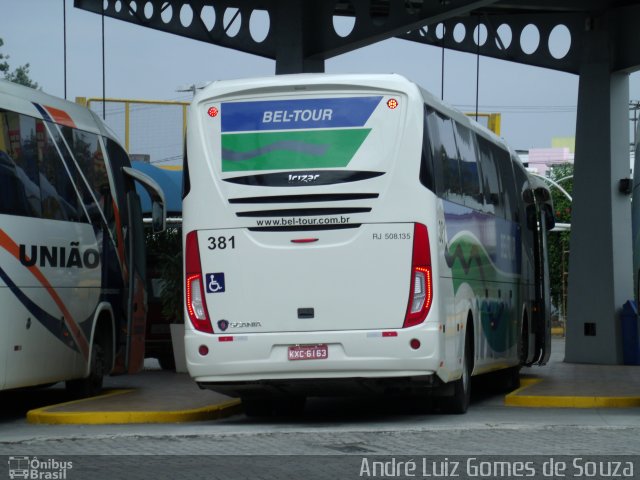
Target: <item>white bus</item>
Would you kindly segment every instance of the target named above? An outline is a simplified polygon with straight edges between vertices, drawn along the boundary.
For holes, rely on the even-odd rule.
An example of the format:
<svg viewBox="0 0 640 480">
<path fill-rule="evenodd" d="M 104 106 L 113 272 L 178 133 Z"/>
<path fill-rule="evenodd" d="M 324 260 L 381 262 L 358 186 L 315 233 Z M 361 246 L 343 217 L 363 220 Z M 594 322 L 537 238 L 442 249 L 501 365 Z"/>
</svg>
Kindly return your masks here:
<svg viewBox="0 0 640 480">
<path fill-rule="evenodd" d="M 133 181 L 140 181 L 154 200 L 154 229 L 164 229 L 164 195 L 153 180 L 130 167 L 129 158 L 114 136 L 96 114 L 85 108 L 35 90 L 0 80 L 0 390 L 43 385 L 65 381 L 69 390 L 78 394 L 93 394 L 101 388 L 103 375 L 138 371 L 143 364 L 146 305 L 144 238 L 140 205 Z"/>
<path fill-rule="evenodd" d="M 548 189 L 531 179 L 515 156 L 498 137 L 398 75 L 302 75 L 213 83 L 195 97 L 190 110 L 184 178 L 183 223 L 185 254 L 185 343 L 189 373 L 201 387 L 241 397 L 248 415 L 268 413 L 273 405 L 300 407 L 306 397 L 359 390 L 421 394 L 431 392 L 447 411 L 462 413 L 468 408 L 471 376 L 503 369 L 508 383 L 516 383 L 520 366 L 546 362 L 550 353 L 549 301 L 546 259 L 546 231 L 554 220 Z"/>
</svg>

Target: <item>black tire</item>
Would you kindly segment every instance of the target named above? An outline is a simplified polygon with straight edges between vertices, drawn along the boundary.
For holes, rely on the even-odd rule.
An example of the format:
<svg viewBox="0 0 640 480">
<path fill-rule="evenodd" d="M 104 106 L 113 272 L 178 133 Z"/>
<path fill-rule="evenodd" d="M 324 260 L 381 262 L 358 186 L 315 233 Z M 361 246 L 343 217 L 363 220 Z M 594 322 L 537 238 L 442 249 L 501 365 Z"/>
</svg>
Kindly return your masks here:
<svg viewBox="0 0 640 480">
<path fill-rule="evenodd" d="M 104 351 L 101 344 L 97 342 L 93 345 L 90 364 L 90 374 L 85 378 L 67 381 L 65 386 L 68 393 L 75 397 L 85 397 L 97 395 L 102 390 L 103 378 L 107 371 L 106 362 Z"/>
<path fill-rule="evenodd" d="M 504 381 L 504 391 L 508 393 L 512 392 L 520 387 L 520 368 L 521 367 L 517 366 L 506 369 L 503 373 Z"/>
<path fill-rule="evenodd" d="M 273 401 L 271 397 L 255 396 L 250 396 L 248 397 L 242 397 L 241 399 L 244 412 L 247 417 L 267 417 L 273 415 L 274 407 Z"/>
<path fill-rule="evenodd" d="M 464 352 L 461 378 L 454 382 L 454 393 L 452 397 L 445 399 L 444 409 L 447 413 L 456 414 L 465 414 L 470 403 L 471 391 L 471 373 L 470 369 L 471 357 L 471 344 L 470 335 L 465 335 L 465 347 Z"/>
<path fill-rule="evenodd" d="M 159 363 L 162 370 L 169 371 L 174 371 L 176 370 L 175 359 L 173 355 L 174 354 L 167 354 L 160 356 L 157 358 Z"/>
</svg>

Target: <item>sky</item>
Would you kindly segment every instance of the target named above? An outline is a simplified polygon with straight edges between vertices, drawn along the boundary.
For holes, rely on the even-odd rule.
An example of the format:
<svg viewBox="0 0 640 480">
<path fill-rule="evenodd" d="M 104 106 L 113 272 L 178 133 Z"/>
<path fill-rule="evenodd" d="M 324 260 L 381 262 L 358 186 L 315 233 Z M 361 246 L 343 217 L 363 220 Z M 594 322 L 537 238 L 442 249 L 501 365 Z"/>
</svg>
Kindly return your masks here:
<svg viewBox="0 0 640 480">
<path fill-rule="evenodd" d="M 274 75 L 274 61 L 116 20 L 105 17 L 105 88 L 107 97 L 164 100 L 190 100 L 190 94 L 176 91 L 185 86 L 213 80 Z M 66 1 L 67 29 L 67 98 L 71 100 L 78 96 L 97 97 L 102 96 L 102 64 L 101 19 L 98 15 L 74 8 L 72 0 L 0 0 L 0 36 L 5 42 L 0 52 L 10 55 L 9 62 L 13 69 L 29 62 L 31 78 L 49 94 L 64 97 L 63 1 Z M 552 137 L 574 136 L 575 129 L 578 77 L 571 74 L 481 57 L 480 62 L 479 111 L 502 113 L 502 136 L 515 149 L 551 147 Z M 400 73 L 440 97 L 442 49 L 397 39 L 391 39 L 327 60 L 325 66 L 326 73 Z M 476 96 L 476 55 L 445 51 L 444 101 L 464 111 L 474 111 Z M 630 100 L 640 100 L 640 74 L 633 73 L 630 82 Z"/>
</svg>

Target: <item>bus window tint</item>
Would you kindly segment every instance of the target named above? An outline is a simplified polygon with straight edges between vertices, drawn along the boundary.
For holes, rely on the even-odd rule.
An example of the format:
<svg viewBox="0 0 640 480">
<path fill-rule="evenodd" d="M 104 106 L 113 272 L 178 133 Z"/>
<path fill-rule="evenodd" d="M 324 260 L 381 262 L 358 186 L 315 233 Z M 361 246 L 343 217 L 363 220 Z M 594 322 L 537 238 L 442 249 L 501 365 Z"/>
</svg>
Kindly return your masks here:
<svg viewBox="0 0 640 480">
<path fill-rule="evenodd" d="M 453 126 L 453 122 L 445 116 L 433 110 L 429 110 L 427 114 L 427 126 L 431 148 L 433 161 L 436 193 L 444 199 L 463 204 L 461 195 L 459 166 L 458 157 Z"/>
<path fill-rule="evenodd" d="M 496 145 L 492 145 L 492 155 L 496 163 L 497 168 L 500 173 L 501 193 L 502 200 L 504 204 L 504 217 L 508 220 L 512 220 L 516 219 L 517 214 L 516 210 L 517 208 L 515 188 L 515 181 L 511 157 L 508 151 Z"/>
<path fill-rule="evenodd" d="M 102 149 L 97 135 L 79 130 L 74 130 L 65 133 L 65 138 L 72 140 L 69 144 L 77 164 L 81 171 L 92 194 L 85 188 L 79 188 L 85 205 L 93 223 L 99 220 L 99 211 L 103 212 L 110 229 L 115 225 L 115 218 L 112 206 L 112 198 Z M 85 185 L 79 175 L 76 183 Z"/>
<path fill-rule="evenodd" d="M 60 157 L 56 144 L 57 129 L 54 124 L 46 124 L 39 119 L 37 123 L 38 139 L 38 146 L 40 161 L 40 180 L 42 203 L 42 218 L 79 222 L 84 217 L 79 199 L 63 161 Z"/>
<path fill-rule="evenodd" d="M 129 159 L 123 148 L 114 141 L 106 137 L 103 137 L 106 146 L 110 167 L 113 171 L 122 172 L 122 167 L 129 166 Z M 126 198 L 126 191 L 136 187 L 127 183 L 127 178 L 121 175 L 114 175 L 114 187 L 116 196 L 119 200 Z M 119 206 L 119 214 L 121 225 L 128 225 L 128 214 L 125 202 Z M 116 241 L 118 241 L 115 225 L 110 222 L 109 227 Z"/>
<path fill-rule="evenodd" d="M 465 205 L 478 210 L 483 210 L 483 203 L 479 172 L 476 154 L 475 135 L 467 128 L 455 122 L 456 132 L 456 141 L 458 148 L 460 159 L 460 176 L 461 188 L 464 199 Z"/>
<path fill-rule="evenodd" d="M 432 149 L 429 137 L 427 116 L 428 116 L 429 109 L 425 105 L 424 112 L 423 133 L 421 158 L 420 177 L 420 183 L 433 192 L 436 192 L 433 165 L 433 158 Z"/>
<path fill-rule="evenodd" d="M 479 159 L 481 166 L 483 190 L 485 207 L 485 211 L 495 214 L 504 217 L 504 207 L 500 197 L 500 181 L 492 153 L 492 144 L 481 136 L 477 136 Z"/>
<path fill-rule="evenodd" d="M 20 153 L 20 133 L 14 128 L 19 125 L 18 114 L 7 112 L 0 110 L 0 214 L 5 214 L 25 216 L 36 216 L 38 212 L 32 207 L 33 203 L 28 201 L 29 193 L 33 194 L 34 189 L 38 187 L 29 179 L 22 167 L 18 165 L 16 158 Z M 14 126 L 13 130 L 10 125 Z"/>
<path fill-rule="evenodd" d="M 41 217 L 41 203 L 38 164 L 37 151 L 37 144 L 35 126 L 36 123 L 34 118 L 23 115 L 15 114 L 8 116 L 9 144 L 9 154 L 15 162 L 17 174 L 25 187 L 25 192 L 27 196 L 28 208 L 31 216 L 37 217 Z"/>
</svg>

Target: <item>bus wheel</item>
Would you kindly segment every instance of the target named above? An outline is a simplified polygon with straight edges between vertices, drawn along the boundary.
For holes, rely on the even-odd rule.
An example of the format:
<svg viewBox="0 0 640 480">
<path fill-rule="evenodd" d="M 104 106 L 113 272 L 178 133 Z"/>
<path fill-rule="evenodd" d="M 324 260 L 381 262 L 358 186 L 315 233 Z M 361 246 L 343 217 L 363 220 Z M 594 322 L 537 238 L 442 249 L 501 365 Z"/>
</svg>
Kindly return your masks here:
<svg viewBox="0 0 640 480">
<path fill-rule="evenodd" d="M 465 335 L 465 346 L 463 359 L 462 374 L 460 378 L 454 382 L 454 395 L 446 400 L 445 409 L 447 413 L 456 414 L 462 414 L 466 413 L 470 402 L 471 384 L 471 373 L 470 369 L 471 357 L 471 342 L 470 335 Z"/>
<path fill-rule="evenodd" d="M 97 342 L 93 345 L 90 364 L 90 374 L 85 378 L 67 381 L 65 385 L 67 392 L 74 396 L 83 397 L 92 396 L 97 394 L 102 390 L 103 378 L 106 373 L 106 363 L 105 354 L 101 344 Z"/>
<path fill-rule="evenodd" d="M 502 385 L 503 389 L 502 389 L 505 393 L 509 393 L 519 388 L 520 386 L 520 367 L 519 366 L 513 367 L 507 369 L 502 372 L 502 379 L 503 377 Z"/>
<path fill-rule="evenodd" d="M 242 406 L 247 417 L 263 417 L 272 416 L 274 408 L 273 399 L 267 396 L 250 396 L 246 397 L 241 397 Z"/>
</svg>

